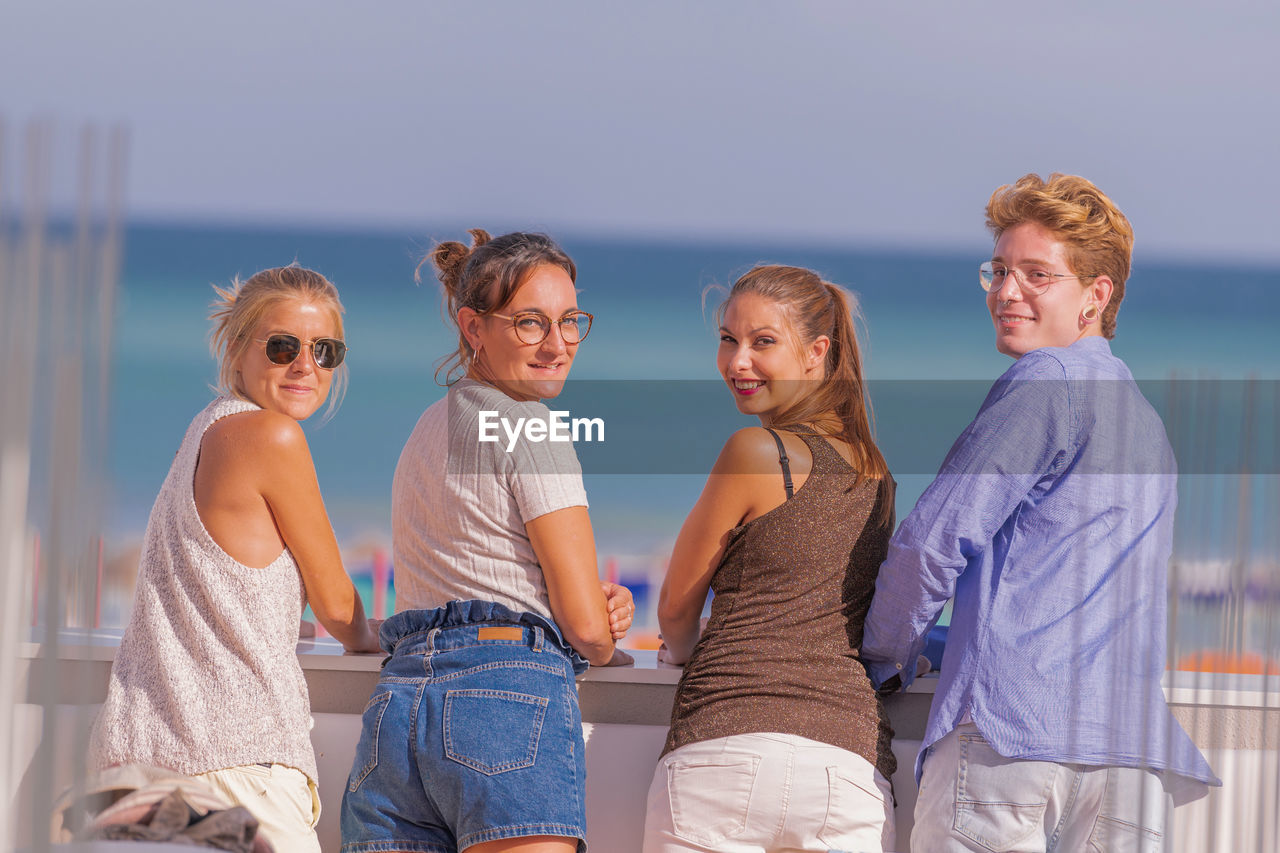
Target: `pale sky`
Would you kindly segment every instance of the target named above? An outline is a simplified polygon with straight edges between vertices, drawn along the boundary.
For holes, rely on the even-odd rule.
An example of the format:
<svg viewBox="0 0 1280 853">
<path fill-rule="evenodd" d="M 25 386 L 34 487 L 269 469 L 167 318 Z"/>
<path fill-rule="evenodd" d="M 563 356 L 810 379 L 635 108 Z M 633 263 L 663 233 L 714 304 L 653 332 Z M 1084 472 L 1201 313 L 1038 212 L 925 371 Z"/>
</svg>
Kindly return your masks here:
<svg viewBox="0 0 1280 853">
<path fill-rule="evenodd" d="M 0 108 L 11 162 L 16 128 L 34 116 L 126 123 L 131 135 L 127 209 L 136 219 L 412 227 L 485 224 L 615 237 L 791 241 L 943 250 L 989 244 L 980 213 L 992 189 L 1029 171 L 1081 173 L 1097 182 L 1131 217 L 1144 254 L 1280 262 L 1275 200 L 1280 197 L 1280 3 L 1268 2 L 906 2 L 628 2 L 244 2 L 8 0 L 0 14 Z"/>
</svg>

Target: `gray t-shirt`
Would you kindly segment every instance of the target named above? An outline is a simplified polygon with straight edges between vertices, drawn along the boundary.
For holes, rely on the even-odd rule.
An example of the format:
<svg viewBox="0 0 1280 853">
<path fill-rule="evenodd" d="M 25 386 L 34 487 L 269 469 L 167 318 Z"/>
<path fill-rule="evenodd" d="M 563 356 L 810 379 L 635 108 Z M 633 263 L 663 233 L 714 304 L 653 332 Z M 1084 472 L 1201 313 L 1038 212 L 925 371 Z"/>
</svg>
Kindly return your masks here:
<svg viewBox="0 0 1280 853">
<path fill-rule="evenodd" d="M 392 524 L 397 611 L 438 608 L 451 600 L 480 599 L 553 618 L 542 570 L 524 527 L 528 521 L 559 509 L 588 505 L 579 463 L 570 441 L 531 440 L 525 430 L 514 440 L 510 433 L 522 418 L 550 422 L 550 410 L 540 402 L 516 402 L 498 389 L 464 378 L 451 387 L 447 395 L 424 412 L 404 447 L 395 472 L 392 491 Z"/>
</svg>

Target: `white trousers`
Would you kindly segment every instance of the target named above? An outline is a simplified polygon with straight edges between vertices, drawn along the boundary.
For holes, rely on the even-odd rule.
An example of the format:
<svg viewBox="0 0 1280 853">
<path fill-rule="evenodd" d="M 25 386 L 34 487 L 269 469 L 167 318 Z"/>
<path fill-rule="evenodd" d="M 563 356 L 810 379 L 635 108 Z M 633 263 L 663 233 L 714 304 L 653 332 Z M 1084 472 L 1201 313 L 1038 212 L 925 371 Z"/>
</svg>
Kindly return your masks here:
<svg viewBox="0 0 1280 853">
<path fill-rule="evenodd" d="M 844 851 L 855 852 L 892 850 L 895 830 L 889 781 L 862 757 L 846 750 L 793 735 L 762 733 L 731 736 L 687 745 L 667 754 L 658 765 L 648 794 L 643 853 L 791 853 L 795 851 Z"/>
<path fill-rule="evenodd" d="M 259 822 L 259 835 L 271 843 L 276 853 L 321 853 L 315 828 L 320 815 L 320 801 L 314 784 L 299 770 L 279 764 L 264 766 L 255 764 L 208 772 L 193 777 L 206 781 L 210 786 L 236 803 L 248 809 Z"/>
<path fill-rule="evenodd" d="M 1000 851 L 1004 853 L 1041 853 L 1087 851 L 1099 853 L 1159 853 L 1167 820 L 1173 805 L 1156 773 L 1139 768 L 1082 765 L 1006 758 L 995 752 L 972 723 L 965 723 L 933 745 L 926 758 L 911 832 L 911 850 L 917 853 L 951 853 L 955 851 Z"/>
</svg>

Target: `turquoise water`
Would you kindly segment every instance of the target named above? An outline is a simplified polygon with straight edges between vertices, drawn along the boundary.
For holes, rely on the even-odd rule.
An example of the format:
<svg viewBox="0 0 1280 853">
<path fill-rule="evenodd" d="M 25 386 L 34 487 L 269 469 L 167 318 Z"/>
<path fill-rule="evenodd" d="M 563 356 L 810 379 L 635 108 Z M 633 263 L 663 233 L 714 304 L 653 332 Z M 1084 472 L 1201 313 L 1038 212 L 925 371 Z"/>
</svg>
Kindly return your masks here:
<svg viewBox="0 0 1280 853">
<path fill-rule="evenodd" d="M 639 586 L 660 574 L 667 551 L 724 437 L 745 421 L 718 385 L 714 365 L 716 335 L 701 293 L 710 284 L 727 284 L 757 261 L 808 265 L 859 294 L 865 318 L 866 362 L 886 455 L 899 483 L 898 514 L 904 516 L 1008 359 L 996 352 L 975 268 L 990 250 L 984 243 L 965 253 L 792 246 L 641 243 L 558 236 L 579 265 L 580 305 L 597 316 L 589 339 L 580 350 L 570 386 L 612 387 L 632 408 L 650 415 L 645 427 L 687 453 L 676 466 L 651 475 L 604 464 L 586 478 L 602 562 Z M 344 402 L 331 421 L 306 424 L 328 509 L 353 571 L 366 572 L 373 547 L 389 548 L 389 482 L 402 444 L 422 410 L 444 393 L 432 379 L 435 361 L 453 347 L 433 279 L 414 285 L 414 267 L 434 238 L 461 238 L 462 228 L 425 234 L 139 226 L 128 229 L 112 364 L 110 540 L 117 545 L 139 539 L 152 501 L 190 418 L 208 401 L 216 372 L 206 344 L 211 285 L 294 260 L 323 272 L 337 284 L 345 302 L 351 383 Z M 1141 379 L 1280 379 L 1280 356 L 1274 324 L 1280 316 L 1280 270 L 1164 262 L 1139 255 L 1120 316 L 1114 350 Z M 695 411 L 672 402 L 692 394 L 707 402 Z M 1227 410 L 1218 443 L 1228 443 L 1233 413 Z M 1274 464 L 1254 459 L 1258 474 L 1275 475 Z M 1213 522 L 1196 516 L 1200 539 Z M 1219 551 L 1238 546 L 1224 536 Z M 1263 382 L 1264 397 L 1277 385 Z"/>
</svg>

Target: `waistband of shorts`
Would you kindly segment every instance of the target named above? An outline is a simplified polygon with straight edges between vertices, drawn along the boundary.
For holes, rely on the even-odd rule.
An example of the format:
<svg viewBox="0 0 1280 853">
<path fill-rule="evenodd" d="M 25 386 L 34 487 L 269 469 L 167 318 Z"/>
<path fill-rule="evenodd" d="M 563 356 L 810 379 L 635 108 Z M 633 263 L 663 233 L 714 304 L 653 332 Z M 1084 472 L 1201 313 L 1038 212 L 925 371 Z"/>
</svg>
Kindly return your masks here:
<svg viewBox="0 0 1280 853">
<path fill-rule="evenodd" d="M 524 611 L 517 611 L 496 602 L 481 600 L 452 600 L 442 607 L 429 610 L 409 610 L 398 613 L 384 621 L 380 627 L 379 638 L 382 648 L 391 655 L 401 652 L 438 650 L 437 641 L 440 632 L 446 629 L 468 626 L 504 626 L 524 628 L 520 640 L 536 648 L 553 649 L 568 658 L 575 673 L 580 675 L 587 670 L 588 664 L 564 639 L 553 622 L 542 615 Z"/>
</svg>

